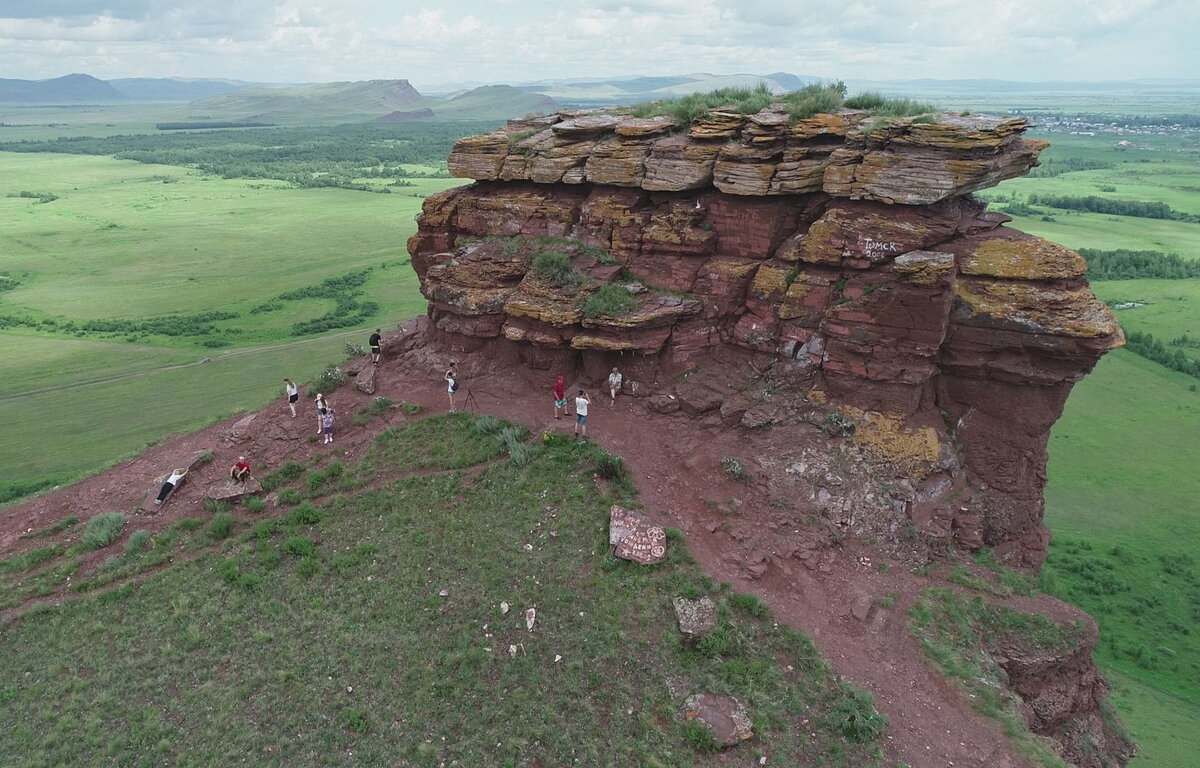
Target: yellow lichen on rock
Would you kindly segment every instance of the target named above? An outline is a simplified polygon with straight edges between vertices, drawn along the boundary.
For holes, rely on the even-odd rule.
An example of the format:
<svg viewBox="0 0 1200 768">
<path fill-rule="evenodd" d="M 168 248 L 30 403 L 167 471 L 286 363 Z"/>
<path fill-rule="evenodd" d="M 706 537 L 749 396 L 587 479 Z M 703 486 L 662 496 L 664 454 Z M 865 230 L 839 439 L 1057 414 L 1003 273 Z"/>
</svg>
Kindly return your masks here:
<svg viewBox="0 0 1200 768">
<path fill-rule="evenodd" d="M 842 414 L 854 420 L 855 426 L 851 441 L 873 459 L 889 464 L 914 479 L 925 477 L 937 462 L 941 451 L 941 445 L 936 431 L 930 427 L 907 427 L 904 417 L 846 407 L 841 407 Z"/>
<path fill-rule="evenodd" d="M 1031 238 L 1020 240 L 996 239 L 983 242 L 977 248 L 960 258 L 959 266 L 962 274 L 1033 280 L 1071 278 L 1083 275 L 1087 268 L 1085 260 L 1076 251 L 1040 238 Z"/>
<path fill-rule="evenodd" d="M 1118 335 L 1119 327 L 1115 317 L 1109 307 L 1097 299 L 1089 287 L 1066 289 L 1049 288 L 1035 283 L 997 281 L 975 278 L 963 278 L 956 283 L 955 293 L 963 308 L 968 309 L 967 321 L 985 318 L 1003 325 L 1011 325 L 1029 333 L 1056 335 L 1078 338 L 1099 338 Z"/>
</svg>

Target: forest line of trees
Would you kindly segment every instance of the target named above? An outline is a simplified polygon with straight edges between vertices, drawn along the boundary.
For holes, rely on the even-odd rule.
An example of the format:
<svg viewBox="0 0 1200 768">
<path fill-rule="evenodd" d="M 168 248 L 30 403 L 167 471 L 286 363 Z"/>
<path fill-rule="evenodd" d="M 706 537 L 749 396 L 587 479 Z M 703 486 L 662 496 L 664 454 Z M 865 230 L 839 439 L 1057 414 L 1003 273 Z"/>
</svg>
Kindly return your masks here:
<svg viewBox="0 0 1200 768">
<path fill-rule="evenodd" d="M 1028 198 L 1028 204 L 1046 206 L 1060 209 L 1144 218 L 1200 223 L 1200 216 L 1175 210 L 1165 203 L 1152 201 L 1121 200 L 1091 195 L 1085 196 L 1031 194 Z"/>
<path fill-rule="evenodd" d="M 1200 278 L 1200 260 L 1183 258 L 1177 254 L 1146 250 L 1134 250 L 1122 249 L 1108 250 L 1081 248 L 1080 252 L 1088 263 L 1087 277 L 1092 280 L 1167 279 L 1185 279 Z"/>
<path fill-rule="evenodd" d="M 495 121 L 414 124 L 356 125 L 189 131 L 97 137 L 61 137 L 56 139 L 0 142 L 0 151 L 101 155 L 147 163 L 191 167 L 225 178 L 277 179 L 302 187 L 334 187 L 380 191 L 377 186 L 366 185 L 354 179 L 446 176 L 445 160 L 455 140 L 495 129 Z M 431 174 L 411 173 L 401 165 L 428 165 L 438 170 Z"/>
</svg>

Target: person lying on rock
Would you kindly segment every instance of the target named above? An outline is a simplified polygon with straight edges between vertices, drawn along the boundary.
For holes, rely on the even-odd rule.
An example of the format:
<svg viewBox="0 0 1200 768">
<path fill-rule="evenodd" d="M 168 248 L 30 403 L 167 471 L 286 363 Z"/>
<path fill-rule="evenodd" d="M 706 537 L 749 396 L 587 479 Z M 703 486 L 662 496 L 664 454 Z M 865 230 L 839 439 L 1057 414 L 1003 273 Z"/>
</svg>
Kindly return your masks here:
<svg viewBox="0 0 1200 768">
<path fill-rule="evenodd" d="M 178 468 L 173 470 L 171 474 L 164 483 L 155 501 L 156 506 L 164 503 L 168 497 L 182 482 L 188 471 L 187 468 Z"/>
<path fill-rule="evenodd" d="M 250 465 L 244 456 L 239 456 L 238 461 L 233 464 L 229 472 L 231 480 L 238 482 L 243 482 L 249 478 L 250 474 Z"/>
</svg>

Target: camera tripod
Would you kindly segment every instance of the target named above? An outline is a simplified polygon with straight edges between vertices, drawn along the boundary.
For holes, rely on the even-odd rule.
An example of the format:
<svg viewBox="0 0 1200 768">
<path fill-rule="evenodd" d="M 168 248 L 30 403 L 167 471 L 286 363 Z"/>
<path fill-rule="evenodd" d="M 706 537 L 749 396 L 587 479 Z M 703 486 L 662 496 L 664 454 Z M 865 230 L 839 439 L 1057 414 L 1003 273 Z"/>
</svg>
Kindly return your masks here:
<svg viewBox="0 0 1200 768">
<path fill-rule="evenodd" d="M 479 405 L 469 386 L 466 390 L 466 396 L 464 402 L 464 410 L 479 411 Z"/>
</svg>

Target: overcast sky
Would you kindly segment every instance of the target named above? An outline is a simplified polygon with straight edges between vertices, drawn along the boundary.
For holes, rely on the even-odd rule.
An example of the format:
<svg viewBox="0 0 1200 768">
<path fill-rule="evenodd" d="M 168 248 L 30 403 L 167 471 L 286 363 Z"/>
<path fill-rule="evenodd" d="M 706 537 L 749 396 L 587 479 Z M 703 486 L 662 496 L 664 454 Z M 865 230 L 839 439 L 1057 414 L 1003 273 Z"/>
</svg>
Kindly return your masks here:
<svg viewBox="0 0 1200 768">
<path fill-rule="evenodd" d="M 680 0 L 266 0 L 0 0 L 0 77 L 42 79 L 81 71 L 98 77 L 220 77 L 254 81 L 291 82 L 408 78 L 420 89 L 458 81 L 507 82 L 566 77 L 784 71 L 827 78 L 898 79 L 919 77 L 1033 80 L 1200 76 L 1200 0 Z"/>
</svg>

